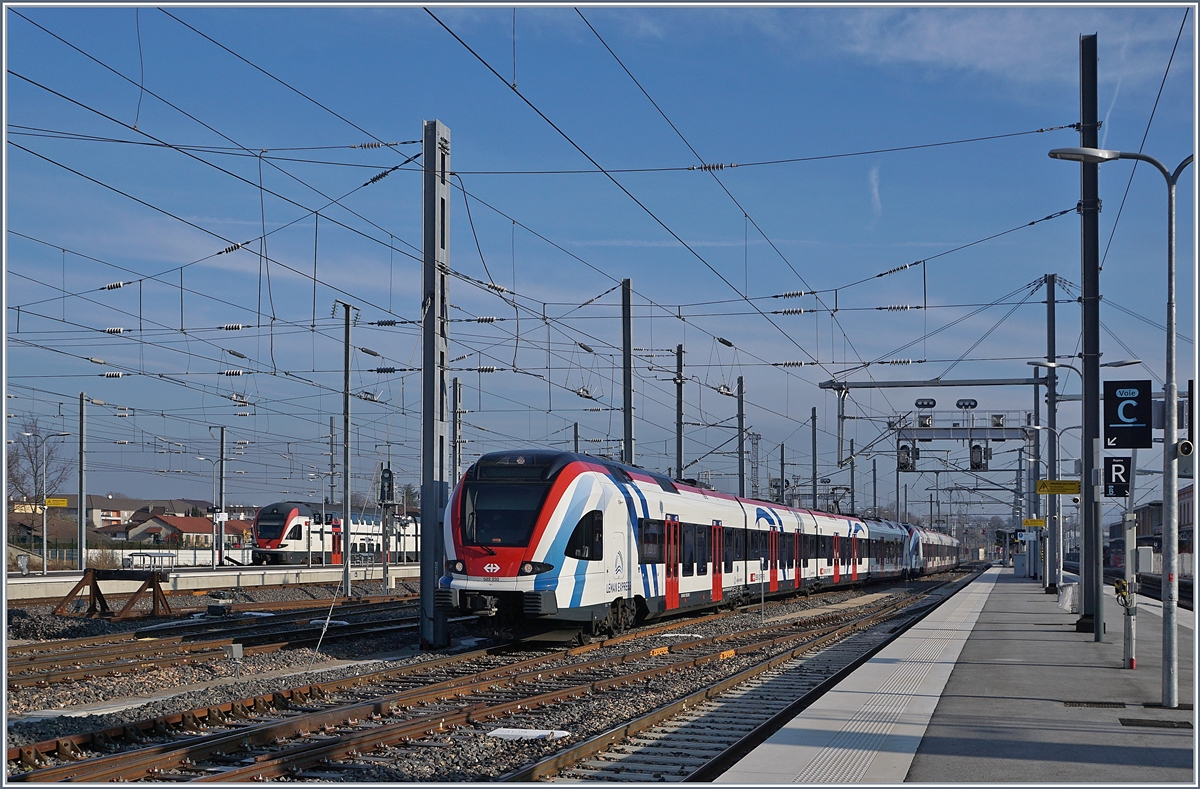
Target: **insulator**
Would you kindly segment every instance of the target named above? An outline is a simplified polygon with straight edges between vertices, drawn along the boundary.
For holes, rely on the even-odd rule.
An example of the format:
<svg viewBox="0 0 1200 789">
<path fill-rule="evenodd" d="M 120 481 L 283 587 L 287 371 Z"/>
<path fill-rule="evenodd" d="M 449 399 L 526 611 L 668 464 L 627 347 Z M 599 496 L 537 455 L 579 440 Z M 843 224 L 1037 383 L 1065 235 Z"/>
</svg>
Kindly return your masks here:
<svg viewBox="0 0 1200 789">
<path fill-rule="evenodd" d="M 225 352 L 235 357 L 242 359 L 246 359 L 247 357 L 246 355 L 235 350 L 225 349 Z"/>
<path fill-rule="evenodd" d="M 909 305 L 888 305 L 875 308 L 878 310 L 885 311 L 906 311 L 914 308 Z"/>
<path fill-rule="evenodd" d="M 497 284 L 493 282 L 489 282 L 487 287 L 499 293 L 504 293 L 509 292 L 508 289 L 501 285 Z"/>
<path fill-rule="evenodd" d="M 243 371 L 239 369 L 231 369 L 222 371 L 222 375 L 230 377 L 237 377 L 243 375 Z"/>
<path fill-rule="evenodd" d="M 373 322 L 373 325 L 380 326 L 385 326 L 389 327 L 398 325 L 396 319 L 386 319 Z"/>
<path fill-rule="evenodd" d="M 581 342 L 577 342 L 577 345 L 583 350 L 589 353 L 594 353 L 594 350 L 589 346 Z"/>
<path fill-rule="evenodd" d="M 115 282 L 103 286 L 100 290 L 110 291 L 124 287 L 128 283 L 124 282 Z"/>
<path fill-rule="evenodd" d="M 87 360 L 95 364 L 101 365 L 105 364 L 104 360 L 94 357 L 88 357 Z"/>
<path fill-rule="evenodd" d="M 816 362 L 795 361 L 786 361 L 784 362 L 776 363 L 775 366 L 784 367 L 801 367 L 812 364 Z"/>
<path fill-rule="evenodd" d="M 493 373 L 497 371 L 497 367 L 493 366 L 481 366 L 477 368 L 477 372 L 482 373 Z"/>
<path fill-rule="evenodd" d="M 398 368 L 392 367 L 378 367 L 368 371 L 373 372 L 380 374 L 394 374 Z"/>
<path fill-rule="evenodd" d="M 474 319 L 476 322 L 481 324 L 490 323 L 494 323 L 497 319 L 496 317 L 492 316 L 480 316 Z"/>
<path fill-rule="evenodd" d="M 883 363 L 895 366 L 909 365 L 913 364 L 911 359 L 891 359 Z"/>
<path fill-rule="evenodd" d="M 103 330 L 108 334 L 121 334 L 126 330 L 122 327 L 110 327 Z"/>
<path fill-rule="evenodd" d="M 121 378 L 123 375 L 123 373 L 119 371 L 106 371 L 103 375 L 103 377 L 108 378 Z"/>
<path fill-rule="evenodd" d="M 585 411 L 592 412 L 602 412 L 604 409 L 600 407 L 590 407 L 585 409 Z"/>
<path fill-rule="evenodd" d="M 808 295 L 812 295 L 813 292 L 808 292 L 801 290 L 795 291 L 786 292 L 772 297 L 775 298 L 793 298 L 802 297 Z"/>
<path fill-rule="evenodd" d="M 241 411 L 237 412 L 236 416 L 241 417 L 246 417 L 250 416 L 250 413 L 245 411 Z"/>
<path fill-rule="evenodd" d="M 223 254 L 227 254 L 239 249 L 244 245 L 241 243 L 237 243 L 223 249 L 223 250 L 217 253 L 219 255 Z"/>
<path fill-rule="evenodd" d="M 906 264 L 894 268 L 877 275 L 876 278 L 877 278 L 900 272 L 906 270 L 911 267 L 918 265 L 924 261 L 917 261 L 915 262 Z"/>
<path fill-rule="evenodd" d="M 376 183 L 391 174 L 394 168 L 392 169 L 386 170 L 372 177 L 364 186 L 372 185 L 372 184 Z"/>
<path fill-rule="evenodd" d="M 131 443 L 129 440 L 118 440 L 113 443 L 120 445 L 127 445 Z"/>
<path fill-rule="evenodd" d="M 245 329 L 245 325 L 238 323 L 230 323 L 222 325 L 222 329 L 228 331 L 233 331 Z"/>
<path fill-rule="evenodd" d="M 355 146 L 351 146 L 352 148 L 367 149 L 377 149 L 383 147 L 383 143 L 379 142 L 366 142 L 368 143 L 359 144 Z"/>
<path fill-rule="evenodd" d="M 786 315 L 801 315 L 805 313 L 805 310 L 800 308 L 790 308 L 779 311 L 779 314 Z"/>
</svg>

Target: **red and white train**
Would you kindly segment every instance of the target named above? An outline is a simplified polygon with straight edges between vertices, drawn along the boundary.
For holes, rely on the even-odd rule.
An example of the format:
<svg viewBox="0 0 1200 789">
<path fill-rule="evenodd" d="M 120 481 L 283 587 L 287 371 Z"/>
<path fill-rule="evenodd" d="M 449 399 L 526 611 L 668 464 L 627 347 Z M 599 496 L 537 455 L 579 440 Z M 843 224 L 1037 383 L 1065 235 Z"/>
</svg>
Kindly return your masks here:
<svg viewBox="0 0 1200 789">
<path fill-rule="evenodd" d="M 738 497 L 674 481 L 661 474 L 580 454 L 543 450 L 489 452 L 472 466 L 450 496 L 444 538 L 446 564 L 436 595 L 440 609 L 498 614 L 508 620 L 545 620 L 571 623 L 595 633 L 620 631 L 637 621 L 676 611 L 778 595 L 910 577 L 952 568 L 960 564 L 960 546 L 954 537 L 900 523 L 826 513 Z"/>
</svg>

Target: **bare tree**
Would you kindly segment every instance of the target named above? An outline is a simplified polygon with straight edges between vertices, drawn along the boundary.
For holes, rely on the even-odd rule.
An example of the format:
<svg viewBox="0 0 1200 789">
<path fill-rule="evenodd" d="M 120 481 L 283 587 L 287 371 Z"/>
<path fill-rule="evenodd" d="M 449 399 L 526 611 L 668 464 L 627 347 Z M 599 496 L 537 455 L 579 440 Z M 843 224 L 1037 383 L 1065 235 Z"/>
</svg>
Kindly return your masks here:
<svg viewBox="0 0 1200 789">
<path fill-rule="evenodd" d="M 58 431 L 53 424 L 44 424 L 36 417 L 25 417 L 18 425 L 18 429 L 13 436 L 13 443 L 8 447 L 7 466 L 7 478 L 10 500 L 40 501 L 44 494 L 61 491 L 75 466 L 61 440 L 49 439 L 45 441 L 45 476 L 43 480 L 41 444 L 46 435 Z"/>
</svg>

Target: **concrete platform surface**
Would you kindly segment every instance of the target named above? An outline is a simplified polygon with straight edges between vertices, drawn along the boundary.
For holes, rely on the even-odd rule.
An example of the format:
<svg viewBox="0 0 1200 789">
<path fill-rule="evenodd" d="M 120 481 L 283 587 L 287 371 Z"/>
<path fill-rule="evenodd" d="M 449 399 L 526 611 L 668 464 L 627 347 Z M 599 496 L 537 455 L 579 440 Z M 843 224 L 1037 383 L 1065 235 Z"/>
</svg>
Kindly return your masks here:
<svg viewBox="0 0 1200 789">
<path fill-rule="evenodd" d="M 1010 567 L 991 569 L 878 654 L 720 777 L 717 783 L 1022 783 L 1195 784 L 1195 727 L 1195 721 L 1193 701 L 1194 615 L 1181 609 L 1178 635 L 1180 700 L 1190 707 L 1171 710 L 1145 705 L 1161 702 L 1161 617 L 1146 609 L 1138 616 L 1138 670 L 1122 669 L 1122 624 L 1114 599 L 1106 600 L 1109 625 L 1105 642 L 1095 643 L 1093 634 L 1074 632 L 1075 615 L 1062 611 L 1036 581 L 1015 577 Z"/>
</svg>

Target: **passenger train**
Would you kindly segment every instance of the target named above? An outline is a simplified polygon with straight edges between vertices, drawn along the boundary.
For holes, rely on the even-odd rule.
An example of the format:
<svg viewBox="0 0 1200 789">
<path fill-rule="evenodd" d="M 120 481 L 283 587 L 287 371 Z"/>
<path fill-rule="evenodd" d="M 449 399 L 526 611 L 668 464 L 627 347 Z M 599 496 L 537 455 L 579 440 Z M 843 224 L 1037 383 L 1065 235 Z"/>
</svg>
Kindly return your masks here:
<svg viewBox="0 0 1200 789">
<path fill-rule="evenodd" d="M 251 563 L 257 565 L 301 565 L 310 564 L 339 565 L 343 563 L 344 537 L 339 505 L 327 505 L 324 514 L 320 505 L 294 501 L 285 501 L 262 507 L 256 515 L 253 528 L 254 546 L 251 553 Z M 380 563 L 386 554 L 391 562 L 415 560 L 417 533 L 415 518 L 398 519 L 389 544 L 384 544 L 382 519 L 377 511 L 352 513 L 349 544 L 352 562 Z"/>
<path fill-rule="evenodd" d="M 960 563 L 959 541 L 947 535 L 896 522 L 832 514 L 737 497 L 677 481 L 661 474 L 585 455 L 545 450 L 489 452 L 472 465 L 450 497 L 444 535 L 446 562 L 435 596 L 440 610 L 495 614 L 511 622 L 547 621 L 569 623 L 592 633 L 619 632 L 636 622 L 673 612 L 772 596 L 906 578 L 953 568 Z"/>
</svg>

